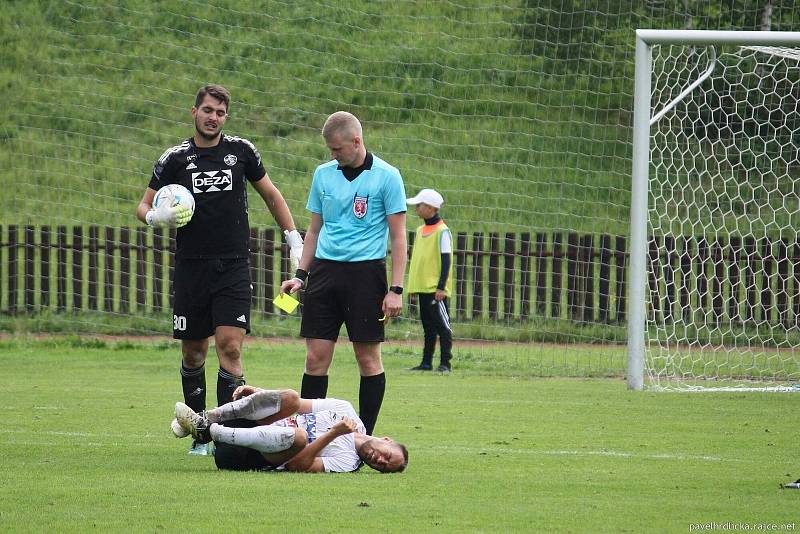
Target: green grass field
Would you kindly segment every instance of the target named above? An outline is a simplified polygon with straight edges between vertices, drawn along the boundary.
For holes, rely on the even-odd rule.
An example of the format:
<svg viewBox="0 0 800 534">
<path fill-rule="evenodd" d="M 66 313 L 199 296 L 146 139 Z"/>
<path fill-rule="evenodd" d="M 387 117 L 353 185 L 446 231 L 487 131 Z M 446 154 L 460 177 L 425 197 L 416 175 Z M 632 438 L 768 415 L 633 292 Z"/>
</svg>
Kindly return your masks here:
<svg viewBox="0 0 800 534">
<path fill-rule="evenodd" d="M 108 341 L 67 337 L 39 339 L 11 337 L 0 340 L 0 401 L 5 417 L 0 436 L 4 482 L 0 487 L 0 524 L 6 532 L 166 531 L 171 532 L 271 531 L 302 532 L 686 532 L 696 523 L 795 524 L 799 491 L 778 489 L 779 483 L 800 478 L 797 437 L 800 420 L 800 395 L 751 393 L 676 394 L 628 392 L 622 379 L 530 379 L 475 371 L 438 375 L 403 371 L 418 361 L 414 351 L 389 345 L 385 352 L 389 389 L 377 430 L 409 445 L 410 465 L 404 474 L 384 475 L 369 470 L 343 475 L 230 473 L 216 471 L 211 459 L 186 456 L 188 443 L 171 437 L 168 426 L 174 403 L 180 396 L 175 342 Z M 298 388 L 305 353 L 301 342 L 246 344 L 245 370 L 250 384 Z M 330 396 L 357 399 L 357 373 L 349 346 L 342 345 L 332 370 Z"/>
</svg>

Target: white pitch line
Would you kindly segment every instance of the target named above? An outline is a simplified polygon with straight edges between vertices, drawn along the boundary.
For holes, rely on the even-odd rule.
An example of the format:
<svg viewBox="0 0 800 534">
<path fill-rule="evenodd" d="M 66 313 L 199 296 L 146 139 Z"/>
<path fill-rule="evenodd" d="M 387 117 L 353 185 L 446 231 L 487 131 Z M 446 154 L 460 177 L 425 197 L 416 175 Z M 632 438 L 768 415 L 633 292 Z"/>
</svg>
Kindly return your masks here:
<svg viewBox="0 0 800 534">
<path fill-rule="evenodd" d="M 523 454 L 545 456 L 573 456 L 577 457 L 584 456 L 588 457 L 592 456 L 649 459 L 654 460 L 696 460 L 714 462 L 741 462 L 745 460 L 707 455 L 676 454 L 668 453 L 643 454 L 611 450 L 548 450 L 505 448 L 490 448 L 439 446 L 425 448 L 431 450 L 440 450 L 464 452 L 473 454 L 486 453 Z"/>
<path fill-rule="evenodd" d="M 604 449 L 598 450 L 550 450 L 501 447 L 473 447 L 441 446 L 421 447 L 420 450 L 458 452 L 471 454 L 490 453 L 515 454 L 547 456 L 600 457 L 632 458 L 650 460 L 664 460 L 722 462 L 744 462 L 745 460 L 708 455 L 702 455 L 663 453 L 644 454 Z M 24 434 L 30 437 L 45 436 L 54 436 L 92 438 L 100 439 L 107 438 L 113 441 L 112 443 L 104 442 L 79 442 L 74 445 L 105 446 L 114 445 L 121 439 L 125 438 L 148 439 L 170 441 L 171 434 L 166 433 L 160 434 L 145 433 L 137 436 L 129 434 L 102 434 L 79 432 L 47 431 L 32 431 L 17 429 L 0 429 L 0 434 Z M 14 441 L 12 443 L 48 446 L 62 445 L 64 443 L 41 441 Z"/>
<path fill-rule="evenodd" d="M 126 438 L 128 437 L 138 439 L 161 439 L 170 438 L 174 439 L 174 437 L 168 429 L 163 433 L 156 434 L 150 433 L 137 434 L 125 433 L 98 433 L 76 432 L 54 431 L 35 431 L 20 429 L 7 429 L 0 428 L 0 434 L 23 434 L 35 436 L 63 436 L 68 437 L 101 438 Z"/>
</svg>

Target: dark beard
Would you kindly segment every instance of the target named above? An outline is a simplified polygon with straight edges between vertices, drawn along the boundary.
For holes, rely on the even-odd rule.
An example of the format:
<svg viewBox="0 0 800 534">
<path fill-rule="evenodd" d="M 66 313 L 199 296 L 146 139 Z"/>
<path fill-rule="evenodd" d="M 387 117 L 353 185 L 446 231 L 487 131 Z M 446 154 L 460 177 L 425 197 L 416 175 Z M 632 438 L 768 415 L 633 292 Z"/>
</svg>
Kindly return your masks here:
<svg viewBox="0 0 800 534">
<path fill-rule="evenodd" d="M 218 133 L 212 134 L 208 134 L 203 131 L 198 127 L 197 123 L 195 123 L 195 129 L 197 134 L 204 139 L 208 141 L 212 141 L 216 139 L 220 136 L 221 131 L 216 132 Z"/>
</svg>

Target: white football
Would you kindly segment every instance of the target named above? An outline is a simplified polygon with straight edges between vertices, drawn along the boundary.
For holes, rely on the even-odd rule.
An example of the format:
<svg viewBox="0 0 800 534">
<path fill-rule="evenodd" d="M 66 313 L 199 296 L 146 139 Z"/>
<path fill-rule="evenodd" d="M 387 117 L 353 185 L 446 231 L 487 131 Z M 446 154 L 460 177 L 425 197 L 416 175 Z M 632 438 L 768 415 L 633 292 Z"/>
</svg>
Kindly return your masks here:
<svg viewBox="0 0 800 534">
<path fill-rule="evenodd" d="M 178 438 L 183 438 L 189 435 L 189 432 L 184 429 L 178 422 L 177 419 L 173 419 L 171 423 L 171 429 L 173 434 Z"/>
<path fill-rule="evenodd" d="M 195 209 L 195 201 L 192 195 L 187 188 L 179 184 L 168 184 L 158 190 L 154 198 L 153 207 L 158 208 L 162 203 L 166 202 L 171 206 L 181 206 L 187 209 L 193 214 Z"/>
</svg>

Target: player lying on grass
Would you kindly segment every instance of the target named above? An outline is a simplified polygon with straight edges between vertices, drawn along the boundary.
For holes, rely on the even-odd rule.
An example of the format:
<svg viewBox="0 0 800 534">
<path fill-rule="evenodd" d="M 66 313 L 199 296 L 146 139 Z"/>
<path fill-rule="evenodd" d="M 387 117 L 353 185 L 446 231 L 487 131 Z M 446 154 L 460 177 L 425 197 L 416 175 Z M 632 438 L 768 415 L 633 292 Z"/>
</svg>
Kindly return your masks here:
<svg viewBox="0 0 800 534">
<path fill-rule="evenodd" d="M 246 385 L 237 388 L 233 394 L 234 401 L 200 414 L 195 412 L 181 401 L 176 404 L 176 421 L 185 432 L 175 432 L 180 437 L 190 434 L 200 443 L 216 442 L 215 461 L 218 469 L 239 470 L 281 470 L 311 472 L 349 472 L 357 470 L 364 463 L 381 472 L 399 472 L 405 469 L 408 459 L 407 448 L 387 437 L 378 438 L 367 435 L 364 425 L 349 402 L 332 398 L 322 399 L 301 399 L 295 390 L 268 390 Z"/>
</svg>

